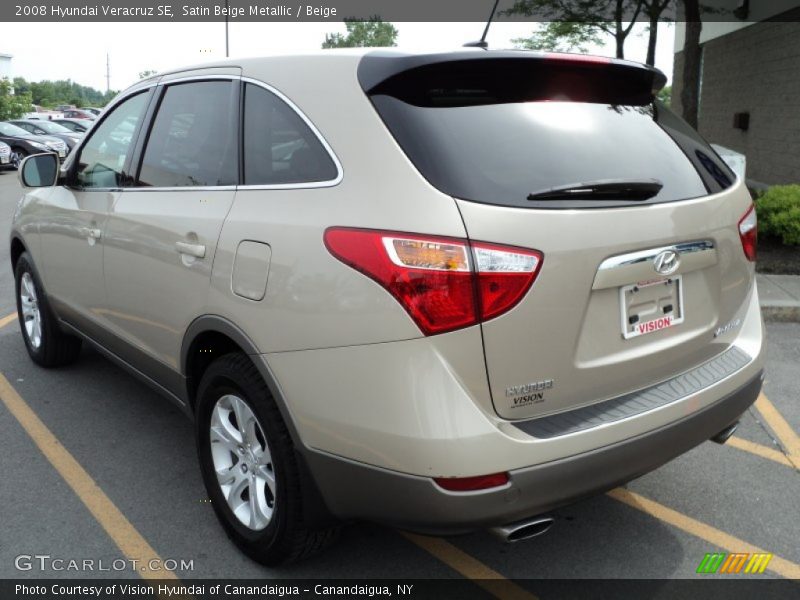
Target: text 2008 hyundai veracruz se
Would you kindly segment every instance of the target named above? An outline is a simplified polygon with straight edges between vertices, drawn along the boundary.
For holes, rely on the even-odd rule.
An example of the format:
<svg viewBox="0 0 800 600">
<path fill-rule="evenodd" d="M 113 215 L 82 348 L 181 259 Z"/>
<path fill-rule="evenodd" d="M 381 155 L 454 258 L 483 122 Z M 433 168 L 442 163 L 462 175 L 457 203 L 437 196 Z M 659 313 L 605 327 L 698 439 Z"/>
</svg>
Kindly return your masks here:
<svg viewBox="0 0 800 600">
<path fill-rule="evenodd" d="M 231 538 L 252 558 L 270 564 L 296 559 L 326 545 L 341 520 L 364 519 L 441 535 L 489 527 L 515 541 L 546 529 L 547 511 L 638 477 L 710 438 L 723 441 L 761 388 L 763 331 L 754 279 L 757 221 L 747 189 L 697 133 L 653 97 L 665 80 L 661 72 L 632 62 L 556 54 L 473 51 L 425 55 L 364 51 L 241 60 L 169 73 L 137 83 L 118 97 L 59 170 L 54 156 L 29 157 L 20 175 L 26 192 L 14 216 L 11 242 L 21 326 L 29 355 L 41 366 L 57 366 L 75 359 L 84 340 L 119 362 L 181 406 L 195 420 L 200 467 L 216 513 Z"/>
</svg>

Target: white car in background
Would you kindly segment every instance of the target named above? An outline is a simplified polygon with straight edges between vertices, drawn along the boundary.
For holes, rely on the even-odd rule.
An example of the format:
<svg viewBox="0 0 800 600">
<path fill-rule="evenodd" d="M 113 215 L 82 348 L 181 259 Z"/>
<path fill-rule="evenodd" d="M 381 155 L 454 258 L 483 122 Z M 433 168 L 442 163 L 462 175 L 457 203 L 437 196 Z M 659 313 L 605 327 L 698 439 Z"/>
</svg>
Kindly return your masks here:
<svg viewBox="0 0 800 600">
<path fill-rule="evenodd" d="M 9 145 L 3 142 L 0 142 L 0 169 L 12 168 L 11 161 L 11 149 Z"/>
</svg>

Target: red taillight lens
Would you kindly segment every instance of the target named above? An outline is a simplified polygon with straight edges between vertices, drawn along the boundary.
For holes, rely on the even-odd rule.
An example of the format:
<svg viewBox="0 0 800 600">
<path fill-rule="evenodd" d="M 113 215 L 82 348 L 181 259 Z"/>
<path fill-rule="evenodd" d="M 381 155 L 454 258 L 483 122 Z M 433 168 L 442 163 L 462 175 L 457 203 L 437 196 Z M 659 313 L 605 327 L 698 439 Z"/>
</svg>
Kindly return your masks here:
<svg viewBox="0 0 800 600">
<path fill-rule="evenodd" d="M 745 255 L 749 261 L 755 261 L 757 253 L 757 217 L 755 207 L 751 206 L 741 219 L 738 224 L 739 233 L 742 245 Z"/>
<path fill-rule="evenodd" d="M 446 490 L 451 491 L 461 492 L 482 490 L 506 485 L 509 481 L 509 474 L 505 472 L 480 476 L 461 478 L 433 478 L 436 484 Z"/>
<path fill-rule="evenodd" d="M 324 240 L 328 249 L 335 257 L 379 283 L 396 298 L 426 336 L 466 327 L 497 316 L 509 310 L 520 301 L 535 280 L 541 265 L 542 255 L 536 251 L 479 243 L 470 245 L 466 240 L 401 233 L 347 228 L 330 228 L 325 233 Z"/>
</svg>

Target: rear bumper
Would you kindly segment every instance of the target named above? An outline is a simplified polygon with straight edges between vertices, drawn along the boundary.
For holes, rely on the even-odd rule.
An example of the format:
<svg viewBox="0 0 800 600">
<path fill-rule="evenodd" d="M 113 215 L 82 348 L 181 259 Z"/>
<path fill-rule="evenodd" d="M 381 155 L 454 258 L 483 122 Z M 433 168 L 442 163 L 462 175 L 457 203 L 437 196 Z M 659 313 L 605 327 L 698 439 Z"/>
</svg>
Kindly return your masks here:
<svg viewBox="0 0 800 600">
<path fill-rule="evenodd" d="M 304 452 L 306 461 L 330 511 L 341 519 L 365 519 L 419 532 L 435 534 L 452 534 L 505 524 L 543 513 L 612 488 L 645 474 L 707 440 L 739 418 L 758 396 L 763 382 L 763 370 L 739 388 L 686 417 L 646 433 L 583 453 L 530 467 L 512 470 L 510 483 L 502 488 L 482 492 L 450 493 L 440 488 L 429 478 L 403 474 L 311 450 Z"/>
</svg>

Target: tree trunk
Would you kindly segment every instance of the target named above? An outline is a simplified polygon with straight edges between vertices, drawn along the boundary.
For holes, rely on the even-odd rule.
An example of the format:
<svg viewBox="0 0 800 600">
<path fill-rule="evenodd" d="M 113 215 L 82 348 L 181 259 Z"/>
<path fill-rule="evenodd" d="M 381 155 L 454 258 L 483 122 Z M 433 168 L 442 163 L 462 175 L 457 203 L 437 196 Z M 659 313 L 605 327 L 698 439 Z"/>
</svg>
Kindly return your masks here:
<svg viewBox="0 0 800 600">
<path fill-rule="evenodd" d="M 655 66 L 655 58 L 658 33 L 658 16 L 651 16 L 650 17 L 648 48 L 646 62 L 650 66 Z"/>
<path fill-rule="evenodd" d="M 684 63 L 681 98 L 683 117 L 693 128 L 698 128 L 698 111 L 700 80 L 701 57 L 702 49 L 700 45 L 700 36 L 702 29 L 698 0 L 684 0 L 686 12 L 685 18 L 686 24 L 686 36 L 684 48 Z"/>
<path fill-rule="evenodd" d="M 620 59 L 624 59 L 624 46 L 626 35 L 624 30 L 622 21 L 624 0 L 617 0 L 615 11 L 615 29 L 616 51 L 616 58 Z"/>
</svg>

